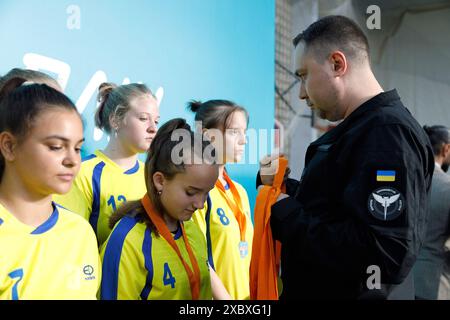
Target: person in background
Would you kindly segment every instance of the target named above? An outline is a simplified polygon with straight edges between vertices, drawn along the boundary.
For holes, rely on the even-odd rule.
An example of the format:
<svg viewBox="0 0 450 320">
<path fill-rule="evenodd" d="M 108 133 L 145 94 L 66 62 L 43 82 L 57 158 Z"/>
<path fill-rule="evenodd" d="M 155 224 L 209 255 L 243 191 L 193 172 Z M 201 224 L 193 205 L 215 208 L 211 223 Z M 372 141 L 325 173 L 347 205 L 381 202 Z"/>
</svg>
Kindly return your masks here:
<svg viewBox="0 0 450 320">
<path fill-rule="evenodd" d="M 45 84 L 53 88 L 58 91 L 63 92 L 62 88 L 60 86 L 56 80 L 45 73 L 39 71 L 27 69 L 17 68 L 13 68 L 6 74 L 2 77 L 0 77 L 0 88 L 9 80 L 17 77 L 22 78 L 29 82 Z"/>
<path fill-rule="evenodd" d="M 217 158 L 220 164 L 219 169 L 219 176 L 214 187 L 209 193 L 205 207 L 199 210 L 194 214 L 193 218 L 203 231 L 207 242 L 209 262 L 214 269 L 233 299 L 250 299 L 249 278 L 249 272 L 253 238 L 253 226 L 250 213 L 250 207 L 247 192 L 237 181 L 231 179 L 225 168 L 226 163 L 236 163 L 240 161 L 244 152 L 246 143 L 246 131 L 249 117 L 247 111 L 242 107 L 228 100 L 210 100 L 203 103 L 194 101 L 188 103 L 188 109 L 195 113 L 195 120 L 198 125 L 198 129 L 210 138 L 217 152 Z"/>
<path fill-rule="evenodd" d="M 431 190 L 430 205 L 430 215 L 428 219 L 426 230 L 426 235 L 413 270 L 414 270 L 416 299 L 423 299 L 434 300 L 438 299 L 440 280 L 443 273 L 446 262 L 445 243 L 448 239 L 450 235 L 450 176 L 446 174 L 450 164 L 450 132 L 448 128 L 444 126 L 436 125 L 434 126 L 424 126 L 424 130 L 428 135 L 432 145 L 434 154 L 435 164 Z"/>
<path fill-rule="evenodd" d="M 79 214 L 89 221 L 97 236 L 99 247 L 104 242 L 110 233 L 109 220 L 111 213 L 127 201 L 140 199 L 145 193 L 144 165 L 138 158 L 139 154 L 147 151 L 156 133 L 159 120 L 159 109 L 156 99 L 146 85 L 135 83 L 117 86 L 110 83 L 104 83 L 99 86 L 99 105 L 95 118 L 97 127 L 107 132 L 111 136 L 108 144 L 104 150 L 97 150 L 83 159 L 80 172 L 76 178 L 72 189 L 68 194 L 61 196 L 55 196 L 54 200 L 59 204 Z"/>
</svg>

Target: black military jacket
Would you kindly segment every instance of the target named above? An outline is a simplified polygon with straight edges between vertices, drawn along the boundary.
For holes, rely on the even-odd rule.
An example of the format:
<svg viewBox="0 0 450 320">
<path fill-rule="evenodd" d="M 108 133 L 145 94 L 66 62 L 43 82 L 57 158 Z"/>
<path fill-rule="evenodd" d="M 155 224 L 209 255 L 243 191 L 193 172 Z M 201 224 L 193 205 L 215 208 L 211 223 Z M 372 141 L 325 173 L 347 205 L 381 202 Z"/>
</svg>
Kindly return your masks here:
<svg viewBox="0 0 450 320">
<path fill-rule="evenodd" d="M 414 298 L 413 276 L 410 272 L 422 243 L 428 211 L 428 201 L 434 165 L 433 153 L 426 133 L 401 102 L 395 89 L 378 95 L 361 105 L 340 124 L 311 144 L 306 152 L 305 167 L 300 182 L 296 188 L 291 188 L 291 196 L 276 203 L 272 208 L 271 225 L 274 237 L 282 242 L 281 277 L 283 281 L 282 298 L 289 299 L 306 298 L 354 299 L 361 298 Z"/>
</svg>

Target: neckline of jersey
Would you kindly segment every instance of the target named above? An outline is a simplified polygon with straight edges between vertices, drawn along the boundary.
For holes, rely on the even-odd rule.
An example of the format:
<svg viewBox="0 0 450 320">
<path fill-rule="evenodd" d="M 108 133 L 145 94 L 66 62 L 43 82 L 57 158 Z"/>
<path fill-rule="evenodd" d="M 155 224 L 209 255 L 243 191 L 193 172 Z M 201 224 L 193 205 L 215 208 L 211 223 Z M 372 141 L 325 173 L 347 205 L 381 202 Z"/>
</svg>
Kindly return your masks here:
<svg viewBox="0 0 450 320">
<path fill-rule="evenodd" d="M 116 170 L 122 173 L 123 174 L 131 174 L 135 173 L 139 171 L 140 165 L 139 160 L 136 160 L 136 161 L 135 165 L 131 168 L 125 170 L 125 169 L 120 166 L 100 150 L 96 150 L 94 153 L 96 156 Z"/>
<path fill-rule="evenodd" d="M 52 229 L 56 224 L 58 220 L 59 216 L 59 212 L 57 208 L 59 206 L 54 202 L 52 202 L 53 211 L 47 220 L 40 225 L 36 227 L 30 226 L 22 222 L 18 219 L 11 213 L 0 203 L 0 210 L 7 214 L 3 218 L 5 219 L 2 219 L 3 223 L 10 223 L 13 227 L 18 229 L 21 232 L 35 236 L 36 235 L 40 235 L 45 233 Z"/>
</svg>

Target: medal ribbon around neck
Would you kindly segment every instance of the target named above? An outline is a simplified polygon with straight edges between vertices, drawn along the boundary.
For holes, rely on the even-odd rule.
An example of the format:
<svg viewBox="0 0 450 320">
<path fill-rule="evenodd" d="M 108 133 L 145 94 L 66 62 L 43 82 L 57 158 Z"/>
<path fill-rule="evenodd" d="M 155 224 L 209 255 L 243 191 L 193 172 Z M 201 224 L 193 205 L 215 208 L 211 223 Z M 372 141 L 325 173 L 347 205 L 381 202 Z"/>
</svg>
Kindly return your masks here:
<svg viewBox="0 0 450 320">
<path fill-rule="evenodd" d="M 246 217 L 243 210 L 241 198 L 239 193 L 236 187 L 225 171 L 224 170 L 223 176 L 228 185 L 231 192 L 233 196 L 233 202 L 226 193 L 226 191 L 220 180 L 217 180 L 215 185 L 219 190 L 221 194 L 226 201 L 228 205 L 232 210 L 239 225 L 240 233 L 240 238 L 243 243 L 245 241 L 246 221 Z"/>
<path fill-rule="evenodd" d="M 141 200 L 142 205 L 143 205 L 146 212 L 149 217 L 154 224 L 158 232 L 169 244 L 174 250 L 177 254 L 183 265 L 187 273 L 190 285 L 192 298 L 194 300 L 198 300 L 200 292 L 200 271 L 199 266 L 188 240 L 182 221 L 180 225 L 185 246 L 188 253 L 193 270 L 192 271 L 187 262 L 183 258 L 179 249 L 172 235 L 163 219 L 156 211 L 147 193 Z"/>
</svg>

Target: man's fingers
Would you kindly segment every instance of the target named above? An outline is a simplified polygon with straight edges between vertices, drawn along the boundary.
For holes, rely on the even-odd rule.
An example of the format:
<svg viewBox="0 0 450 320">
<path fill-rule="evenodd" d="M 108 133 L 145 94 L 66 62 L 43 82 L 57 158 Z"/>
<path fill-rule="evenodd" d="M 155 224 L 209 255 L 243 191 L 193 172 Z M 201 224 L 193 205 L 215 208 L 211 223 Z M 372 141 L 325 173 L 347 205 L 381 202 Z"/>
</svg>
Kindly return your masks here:
<svg viewBox="0 0 450 320">
<path fill-rule="evenodd" d="M 271 186 L 273 184 L 273 180 L 274 176 L 272 175 L 260 175 L 262 184 L 265 185 Z"/>
<path fill-rule="evenodd" d="M 284 156 L 284 154 L 282 153 L 274 152 L 273 154 L 267 155 L 260 159 L 260 165 L 262 166 L 266 166 L 270 165 L 270 163 L 276 159 L 277 159 L 282 156 Z"/>
</svg>

